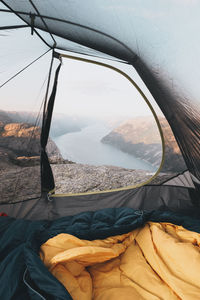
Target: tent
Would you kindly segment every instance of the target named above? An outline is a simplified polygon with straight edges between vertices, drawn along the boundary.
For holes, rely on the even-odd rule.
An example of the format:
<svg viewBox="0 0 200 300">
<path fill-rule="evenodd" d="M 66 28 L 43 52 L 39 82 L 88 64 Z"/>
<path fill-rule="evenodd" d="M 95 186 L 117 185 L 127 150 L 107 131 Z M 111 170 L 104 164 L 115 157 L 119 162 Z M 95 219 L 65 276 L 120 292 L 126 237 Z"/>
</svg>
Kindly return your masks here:
<svg viewBox="0 0 200 300">
<path fill-rule="evenodd" d="M 12 156 L 12 146 L 19 157 L 23 157 L 25 152 L 33 156 L 40 152 L 40 164 L 36 164 L 32 173 L 28 172 L 28 168 L 16 168 L 10 176 L 12 181 L 1 180 L 1 196 L 0 211 L 5 213 L 10 217 L 1 217 L 2 246 L 1 255 L 2 280 L 4 287 L 0 289 L 1 299 L 60 299 L 71 299 L 70 295 L 60 282 L 54 278 L 42 263 L 37 254 L 41 245 L 51 238 L 61 233 L 70 234 L 84 240 L 96 240 L 127 233 L 140 227 L 147 222 L 166 222 L 181 225 L 194 232 L 200 232 L 200 222 L 198 216 L 200 176 L 200 151 L 199 86 L 198 82 L 199 74 L 198 56 L 200 43 L 197 33 L 200 26 L 198 18 L 199 5 L 198 1 L 187 1 L 171 0 L 166 3 L 158 3 L 154 1 L 84 1 L 15 1 L 3 0 L 0 7 L 0 33 L 2 52 L 2 59 L 6 64 L 1 83 L 2 90 L 17 79 L 17 76 L 35 62 L 39 63 L 45 55 L 50 55 L 44 100 L 42 104 L 42 120 L 38 119 L 41 114 L 32 115 L 33 133 L 28 143 L 23 135 L 32 129 L 25 124 L 26 113 L 22 119 L 23 125 L 20 125 L 21 139 L 18 144 L 14 138 L 13 127 L 4 124 L 3 118 L 9 118 L 2 111 L 0 120 L 1 146 L 8 149 L 5 160 Z M 142 96 L 151 110 L 161 136 L 162 146 L 162 160 L 154 178 L 134 187 L 130 186 L 107 191 L 58 195 L 54 192 L 55 184 L 52 169 L 47 152 L 47 146 L 59 79 L 59 73 L 65 57 L 107 67 L 119 73 L 131 82 Z M 185 165 L 181 171 L 177 168 L 176 173 L 158 182 L 154 179 L 167 165 L 173 164 L 173 161 L 167 160 L 164 153 L 167 137 L 164 132 L 164 126 L 160 121 L 150 101 L 138 83 L 123 71 L 124 65 L 135 70 L 151 96 L 162 112 L 172 131 Z M 23 55 L 32 58 L 17 70 L 14 69 L 17 51 L 14 43 L 6 44 L 6 35 L 8 30 L 20 45 L 29 44 L 29 38 L 37 38 L 43 46 L 44 52 L 35 58 L 32 52 L 24 51 Z M 176 291 L 178 295 L 184 299 L 197 299 L 195 295 L 180 294 Z M 18 114 L 12 114 L 13 120 L 19 120 Z M 12 287 L 6 291 L 7 279 Z M 4 137 L 6 130 L 10 132 L 6 141 Z M 41 125 L 41 132 L 36 129 L 37 124 Z M 27 104 L 30 95 L 27 90 Z M 2 193 L 6 187 L 8 194 Z M 14 107 L 19 104 L 14 100 Z M 26 142 L 26 151 L 23 149 Z M 19 269 L 14 265 L 19 264 Z M 26 90 L 25 85 L 22 94 Z"/>
</svg>

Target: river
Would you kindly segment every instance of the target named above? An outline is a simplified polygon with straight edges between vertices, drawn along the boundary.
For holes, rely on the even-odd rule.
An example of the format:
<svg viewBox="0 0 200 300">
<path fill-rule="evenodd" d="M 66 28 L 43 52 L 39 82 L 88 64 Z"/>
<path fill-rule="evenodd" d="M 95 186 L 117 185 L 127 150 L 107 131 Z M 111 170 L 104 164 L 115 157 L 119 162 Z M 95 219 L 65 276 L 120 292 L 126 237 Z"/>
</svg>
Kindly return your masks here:
<svg viewBox="0 0 200 300">
<path fill-rule="evenodd" d="M 111 129 L 102 123 L 94 124 L 84 128 L 80 131 L 76 132 L 68 133 L 53 139 L 60 151 L 64 159 L 70 160 L 74 162 L 79 163 L 94 165 L 109 165 L 122 167 L 130 169 L 138 169 L 147 170 L 151 172 L 156 172 L 155 168 L 150 164 L 131 155 L 123 152 L 119 150 L 112 146 L 105 144 L 101 143 L 101 139 L 111 131 Z"/>
</svg>

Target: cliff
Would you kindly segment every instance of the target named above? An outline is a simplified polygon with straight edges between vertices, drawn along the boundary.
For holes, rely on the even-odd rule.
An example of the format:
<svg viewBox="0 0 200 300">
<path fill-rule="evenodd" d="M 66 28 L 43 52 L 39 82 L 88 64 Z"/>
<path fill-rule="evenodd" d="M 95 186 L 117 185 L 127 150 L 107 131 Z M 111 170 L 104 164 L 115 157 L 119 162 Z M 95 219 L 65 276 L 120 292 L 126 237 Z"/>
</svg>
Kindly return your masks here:
<svg viewBox="0 0 200 300">
<path fill-rule="evenodd" d="M 39 197 L 41 193 L 40 164 L 40 140 L 41 128 L 38 126 L 34 126 L 35 120 L 30 121 L 30 123 L 24 122 L 27 113 L 15 113 L 0 111 L 0 201 L 5 203 L 21 201 L 26 199 Z M 50 163 L 67 163 L 63 159 L 59 150 L 54 142 L 50 138 L 47 147 L 47 152 L 49 157 Z"/>
<path fill-rule="evenodd" d="M 125 152 L 147 161 L 153 165 L 158 168 L 160 164 L 162 157 L 162 148 L 160 134 L 156 124 L 152 117 L 137 117 L 139 118 L 132 119 L 122 123 L 122 124 L 110 132 L 109 134 L 102 138 L 101 142 L 115 147 Z M 165 139 L 165 162 L 162 171 L 167 172 L 177 172 L 182 171 L 186 169 L 186 167 L 179 149 L 173 134 L 169 125 L 164 118 L 160 118 L 160 121 Z"/>
<path fill-rule="evenodd" d="M 14 165 L 26 166 L 39 165 L 40 149 L 40 135 L 41 131 L 40 127 L 30 124 L 26 123 L 6 123 L 4 118 L 4 122 L 0 121 L 0 168 L 5 168 L 10 167 Z M 59 150 L 54 142 L 50 138 L 49 140 L 47 150 L 48 155 L 50 159 L 54 161 L 58 160 L 59 162 L 63 160 Z"/>
</svg>

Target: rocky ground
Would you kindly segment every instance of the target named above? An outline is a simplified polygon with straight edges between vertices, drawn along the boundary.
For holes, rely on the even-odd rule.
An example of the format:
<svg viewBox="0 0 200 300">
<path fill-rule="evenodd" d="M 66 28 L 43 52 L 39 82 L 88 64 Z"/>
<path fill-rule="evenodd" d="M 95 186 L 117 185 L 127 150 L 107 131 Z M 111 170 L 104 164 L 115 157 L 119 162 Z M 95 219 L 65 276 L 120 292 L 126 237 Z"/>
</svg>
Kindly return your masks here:
<svg viewBox="0 0 200 300">
<path fill-rule="evenodd" d="M 99 191 L 109 190 L 121 188 L 129 186 L 134 186 L 145 182 L 152 178 L 153 174 L 143 170 L 134 170 L 128 169 L 112 166 L 94 166 L 82 164 L 53 164 L 52 167 L 54 175 L 56 188 L 56 193 L 79 193 Z M 176 174 L 165 174 L 161 173 L 156 178 L 151 181 L 151 184 L 160 184 Z"/>
<path fill-rule="evenodd" d="M 39 166 L 25 167 L 14 166 L 8 169 L 0 169 L 0 203 L 12 203 L 32 198 L 39 197 L 40 195 L 40 171 Z"/>
<path fill-rule="evenodd" d="M 132 170 L 111 166 L 95 166 L 71 163 L 63 163 L 59 164 L 51 164 L 54 175 L 57 194 L 70 193 L 79 193 L 109 190 L 129 186 L 133 186 L 151 179 L 152 175 L 142 170 Z M 23 167 L 15 166 L 15 168 L 0 170 L 0 202 L 15 202 L 24 200 L 28 198 L 37 197 L 40 195 L 40 170 L 39 166 Z M 154 184 L 160 183 L 170 177 L 171 175 L 165 175 L 161 174 L 153 182 Z"/>
<path fill-rule="evenodd" d="M 52 166 L 53 172 L 54 172 L 56 187 L 56 193 L 78 193 L 94 191 L 98 191 L 109 190 L 129 186 L 135 185 L 148 180 L 151 176 L 142 170 L 131 170 L 123 168 L 111 166 L 95 166 L 80 164 L 57 164 Z"/>
</svg>

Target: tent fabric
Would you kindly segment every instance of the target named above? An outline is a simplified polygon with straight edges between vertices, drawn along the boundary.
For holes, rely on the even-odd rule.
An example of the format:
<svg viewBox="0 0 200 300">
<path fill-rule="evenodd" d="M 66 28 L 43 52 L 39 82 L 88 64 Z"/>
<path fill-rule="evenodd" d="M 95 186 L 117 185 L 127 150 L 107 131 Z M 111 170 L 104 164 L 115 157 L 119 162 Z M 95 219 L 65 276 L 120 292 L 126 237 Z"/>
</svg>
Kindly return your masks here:
<svg viewBox="0 0 200 300">
<path fill-rule="evenodd" d="M 198 278 L 200 267 L 199 256 L 200 234 L 186 230 L 183 227 L 168 223 L 163 223 L 147 222 L 144 227 L 136 229 L 126 234 L 109 237 L 105 239 L 89 241 L 80 239 L 70 234 L 60 234 L 50 239 L 40 247 L 40 256 L 43 262 L 48 269 L 66 288 L 74 300 L 95 300 L 116 299 L 120 300 L 129 299 L 144 299 L 148 300 L 162 299 L 169 300 L 186 299 L 190 300 L 199 298 L 200 286 L 200 282 Z M 192 256 L 192 260 L 187 259 Z"/>
<path fill-rule="evenodd" d="M 192 216 L 166 211 L 156 211 L 148 212 L 135 210 L 128 208 L 120 208 L 116 209 L 106 209 L 95 212 L 87 212 L 72 216 L 62 218 L 52 221 L 32 221 L 16 219 L 9 217 L 0 217 L 0 278 L 1 282 L 0 295 L 0 299 L 16 299 L 14 300 L 23 299 L 49 299 L 72 299 L 68 292 L 64 287 L 48 270 L 42 262 L 38 254 L 41 245 L 51 238 L 61 233 L 66 233 L 75 236 L 80 239 L 92 240 L 99 239 L 104 239 L 110 236 L 121 235 L 129 232 L 144 225 L 147 221 L 156 222 L 167 222 L 182 226 L 188 230 L 200 233 L 200 223 L 197 210 Z"/>
<path fill-rule="evenodd" d="M 177 175 L 179 176 L 175 176 L 169 179 L 162 183 L 162 184 L 167 185 L 175 185 L 187 187 L 191 187 L 195 188 L 195 187 L 190 174 L 188 171 L 187 171 L 183 172 L 184 173 Z"/>
<path fill-rule="evenodd" d="M 61 217 L 73 215 L 84 212 L 91 211 L 97 211 L 104 208 L 126 207 L 143 210 L 151 211 L 152 209 L 165 210 L 169 209 L 176 212 L 193 210 L 198 204 L 199 198 L 198 194 L 194 189 L 182 187 L 161 185 L 162 186 L 145 186 L 138 188 L 120 191 L 112 192 L 91 194 L 59 196 L 51 196 L 47 197 L 44 195 L 35 199 L 8 204 L 5 203 L 0 205 L 0 211 L 4 211 L 10 216 L 21 219 L 38 220 L 44 219 L 53 220 Z"/>
</svg>

